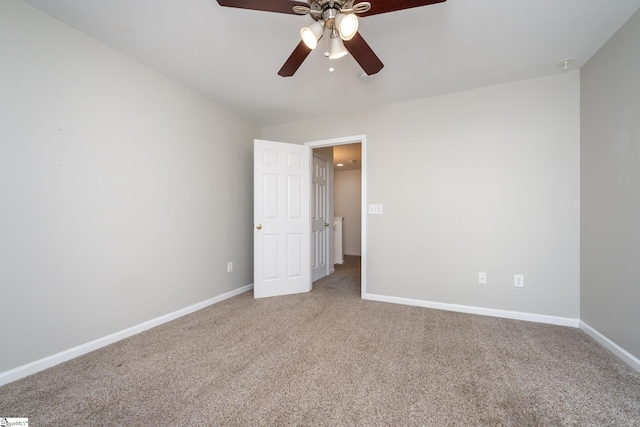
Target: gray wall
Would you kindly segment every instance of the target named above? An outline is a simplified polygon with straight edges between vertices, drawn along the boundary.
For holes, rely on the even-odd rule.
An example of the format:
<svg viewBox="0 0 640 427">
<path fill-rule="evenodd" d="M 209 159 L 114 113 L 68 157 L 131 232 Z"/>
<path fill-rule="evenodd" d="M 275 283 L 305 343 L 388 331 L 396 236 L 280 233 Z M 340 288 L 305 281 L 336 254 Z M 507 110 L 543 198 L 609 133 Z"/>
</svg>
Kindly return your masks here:
<svg viewBox="0 0 640 427">
<path fill-rule="evenodd" d="M 638 357 L 640 348 L 637 336 L 639 287 L 631 268 L 638 255 L 640 133 L 638 83 L 638 14 L 584 67 L 582 79 L 574 72 L 403 103 L 326 119 L 330 128 L 320 119 L 267 128 L 262 130 L 120 54 L 17 0 L 2 0 L 0 8 L 0 286 L 3 309 L 0 338 L 21 351 L 0 353 L 0 372 L 113 333 L 252 283 L 252 262 L 252 140 L 254 136 L 297 143 L 351 135 L 367 134 L 369 202 L 384 204 L 384 215 L 368 217 L 368 292 L 375 294 L 582 319 Z M 516 289 L 511 285 L 515 274 L 525 274 L 525 289 Z M 477 272 L 487 271 L 489 284 L 477 285 Z M 582 268 L 580 272 L 580 213 L 582 217 Z M 234 261 L 235 273 L 226 273 L 226 261 Z M 580 123 L 580 89 L 582 93 L 582 127 Z"/>
<path fill-rule="evenodd" d="M 367 190 L 369 203 L 384 204 L 384 215 L 370 215 L 367 222 L 367 292 L 373 294 L 563 317 L 578 319 L 579 312 L 579 72 L 562 74 L 392 105 L 366 111 L 264 128 L 262 138 L 297 143 L 363 134 L 367 135 Z M 525 288 L 513 288 L 513 274 L 525 274 Z M 477 282 L 480 270 L 488 273 L 488 284 L 481 286 Z"/>
<path fill-rule="evenodd" d="M 343 251 L 345 255 L 361 255 L 361 229 L 362 225 L 361 216 L 362 183 L 361 178 L 361 170 L 349 170 L 345 171 L 335 171 L 334 197 L 335 203 L 335 216 L 344 217 L 343 224 Z"/>
<path fill-rule="evenodd" d="M 2 304 L 0 373 L 189 306 L 252 283 L 252 176 L 253 138 L 259 136 L 259 128 L 28 5 L 14 0 L 0 1 L 0 259 L 0 300 Z M 235 272 L 226 273 L 226 262 L 234 261 Z"/>
<path fill-rule="evenodd" d="M 581 320 L 640 359 L 640 280 L 637 269 L 640 258 L 640 78 L 640 12 L 637 12 L 582 69 L 581 76 Z"/>
</svg>

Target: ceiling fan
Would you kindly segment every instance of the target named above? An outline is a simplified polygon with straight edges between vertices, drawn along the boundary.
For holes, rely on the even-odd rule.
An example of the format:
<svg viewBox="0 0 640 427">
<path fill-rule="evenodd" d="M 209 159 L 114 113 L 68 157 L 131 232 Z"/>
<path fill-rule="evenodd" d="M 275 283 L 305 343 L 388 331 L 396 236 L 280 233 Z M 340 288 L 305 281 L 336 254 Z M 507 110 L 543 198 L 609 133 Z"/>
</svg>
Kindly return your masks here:
<svg viewBox="0 0 640 427">
<path fill-rule="evenodd" d="M 290 0 L 217 0 L 221 6 L 289 14 L 304 15 L 310 15 L 314 21 L 311 25 L 302 29 L 301 34 L 302 39 L 277 74 L 283 77 L 293 76 L 304 60 L 315 47 L 325 31 L 329 31 L 328 55 L 332 60 L 350 53 L 368 75 L 376 74 L 385 66 L 358 32 L 358 21 L 356 14 L 362 17 L 440 3 L 447 0 L 371 0 L 354 4 L 355 0 L 309 0 L 305 2 Z"/>
</svg>

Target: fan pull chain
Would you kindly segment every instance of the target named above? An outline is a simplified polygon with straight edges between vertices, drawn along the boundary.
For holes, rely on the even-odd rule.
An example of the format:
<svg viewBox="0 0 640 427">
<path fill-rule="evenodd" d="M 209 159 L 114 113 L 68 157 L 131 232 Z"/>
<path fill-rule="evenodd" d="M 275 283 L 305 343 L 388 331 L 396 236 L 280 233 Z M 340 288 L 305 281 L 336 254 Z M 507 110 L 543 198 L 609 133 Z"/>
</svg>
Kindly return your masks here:
<svg viewBox="0 0 640 427">
<path fill-rule="evenodd" d="M 326 48 L 324 54 L 324 56 L 328 58 L 330 62 L 329 73 L 333 73 L 335 69 L 333 66 L 333 60 L 331 59 L 330 52 L 330 40 L 331 38 L 329 34 L 329 37 L 326 37 Z"/>
<path fill-rule="evenodd" d="M 326 37 L 325 40 L 326 40 L 325 43 L 326 47 L 325 49 L 324 56 L 328 58 L 330 55 L 330 44 L 329 46 L 330 37 Z"/>
</svg>

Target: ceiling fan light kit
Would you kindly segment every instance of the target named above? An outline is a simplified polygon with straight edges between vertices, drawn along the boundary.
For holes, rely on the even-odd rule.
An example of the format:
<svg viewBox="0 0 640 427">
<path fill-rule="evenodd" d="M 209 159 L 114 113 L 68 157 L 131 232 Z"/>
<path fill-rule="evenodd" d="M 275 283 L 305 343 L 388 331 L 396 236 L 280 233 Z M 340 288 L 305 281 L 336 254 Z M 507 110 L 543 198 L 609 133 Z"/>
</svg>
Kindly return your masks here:
<svg viewBox="0 0 640 427">
<path fill-rule="evenodd" d="M 358 20 L 355 14 L 352 13 L 348 14 L 339 14 L 335 19 L 335 25 L 341 38 L 344 40 L 351 40 L 355 35 L 357 31 L 358 27 Z"/>
<path fill-rule="evenodd" d="M 358 32 L 358 14 L 363 17 L 445 2 L 447 0 L 371 0 L 367 2 L 360 2 L 354 5 L 354 0 L 311 0 L 307 2 L 288 0 L 217 0 L 221 6 L 280 13 L 299 15 L 309 15 L 315 22 L 300 30 L 301 40 L 278 73 L 280 76 L 287 77 L 293 76 L 304 60 L 316 46 L 326 30 L 330 31 L 329 50 L 329 60 L 338 59 L 350 53 L 368 76 L 380 71 L 385 66 Z M 333 72 L 333 64 L 329 70 Z"/>
<path fill-rule="evenodd" d="M 330 39 L 329 46 L 329 59 L 337 59 L 347 55 L 348 53 L 341 38 L 336 35 L 332 34 Z"/>
<path fill-rule="evenodd" d="M 317 43 L 323 35 L 325 28 L 325 21 L 316 21 L 308 27 L 301 28 L 301 38 L 302 40 L 308 48 L 313 50 L 317 45 Z"/>
</svg>

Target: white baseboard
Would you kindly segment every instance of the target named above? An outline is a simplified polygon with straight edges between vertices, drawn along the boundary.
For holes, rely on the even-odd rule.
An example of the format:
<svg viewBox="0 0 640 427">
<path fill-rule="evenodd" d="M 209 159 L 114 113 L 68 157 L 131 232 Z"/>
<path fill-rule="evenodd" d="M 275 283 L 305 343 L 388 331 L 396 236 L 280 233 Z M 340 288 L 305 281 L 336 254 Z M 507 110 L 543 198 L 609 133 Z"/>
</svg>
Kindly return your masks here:
<svg viewBox="0 0 640 427">
<path fill-rule="evenodd" d="M 361 298 L 369 300 L 415 306 L 450 311 L 481 315 L 543 323 L 573 327 L 577 328 L 579 325 L 579 319 L 553 316 L 522 312 L 511 311 L 470 306 L 419 300 L 373 294 L 363 294 Z"/>
<path fill-rule="evenodd" d="M 204 308 L 253 289 L 253 283 L 240 288 L 132 327 L 27 364 L 5 372 L 0 373 L 0 386 L 4 385 L 17 380 L 111 344 Z M 640 360 L 584 322 L 578 319 L 493 309 L 478 307 L 427 301 L 373 294 L 362 294 L 362 298 L 368 300 L 444 310 L 543 323 L 573 327 L 578 327 L 595 340 L 637 371 L 640 372 Z"/>
<path fill-rule="evenodd" d="M 85 354 L 116 342 L 186 315 L 253 289 L 253 283 L 207 300 L 195 304 L 126 329 L 95 340 L 24 365 L 5 372 L 0 373 L 0 386 L 4 385 Z"/>
<path fill-rule="evenodd" d="M 579 328 L 601 345 L 607 349 L 638 372 L 640 372 L 640 360 L 615 343 L 598 331 L 590 326 L 582 320 L 579 323 Z"/>
<path fill-rule="evenodd" d="M 511 311 L 444 303 L 434 302 L 372 294 L 363 294 L 362 298 L 368 300 L 429 308 L 497 317 L 551 324 L 579 328 L 601 345 L 611 352 L 638 372 L 640 372 L 640 360 L 580 319 L 553 316 Z"/>
</svg>

